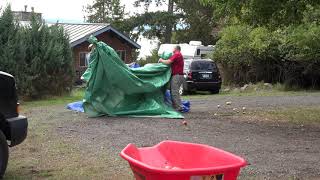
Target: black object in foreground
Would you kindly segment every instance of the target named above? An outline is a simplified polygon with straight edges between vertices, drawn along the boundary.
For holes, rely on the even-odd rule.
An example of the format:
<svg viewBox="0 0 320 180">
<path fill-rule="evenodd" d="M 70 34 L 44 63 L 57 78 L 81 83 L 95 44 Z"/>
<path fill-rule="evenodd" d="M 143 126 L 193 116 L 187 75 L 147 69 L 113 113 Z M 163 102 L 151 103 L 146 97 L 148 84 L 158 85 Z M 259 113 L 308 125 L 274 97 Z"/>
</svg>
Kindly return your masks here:
<svg viewBox="0 0 320 180">
<path fill-rule="evenodd" d="M 16 89 L 15 80 L 13 76 L 7 73 L 0 71 L 0 180 L 5 172 L 7 166 L 9 153 L 8 146 L 12 147 L 21 143 L 24 141 L 27 135 L 27 129 L 28 125 L 27 118 L 23 116 L 19 115 L 19 106 L 17 94 Z"/>
</svg>

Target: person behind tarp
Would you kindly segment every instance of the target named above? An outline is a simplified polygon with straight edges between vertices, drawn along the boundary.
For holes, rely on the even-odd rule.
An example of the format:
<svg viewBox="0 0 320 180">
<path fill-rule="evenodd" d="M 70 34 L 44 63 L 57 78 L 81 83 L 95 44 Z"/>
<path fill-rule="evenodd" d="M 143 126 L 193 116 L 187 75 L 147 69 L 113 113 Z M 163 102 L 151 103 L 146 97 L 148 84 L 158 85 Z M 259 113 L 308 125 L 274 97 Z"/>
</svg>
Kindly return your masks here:
<svg viewBox="0 0 320 180">
<path fill-rule="evenodd" d="M 91 74 L 91 71 L 90 64 L 92 60 L 91 58 L 90 58 L 95 48 L 95 45 L 94 44 L 90 44 L 88 47 L 88 51 L 89 51 L 86 55 L 87 69 L 84 73 L 84 74 L 79 78 L 85 82 L 87 82 L 88 81 Z"/>
<path fill-rule="evenodd" d="M 91 61 L 90 60 L 91 53 L 92 53 L 95 47 L 93 44 L 90 44 L 88 47 L 89 53 L 86 54 L 86 60 L 88 65 L 89 65 Z"/>
<path fill-rule="evenodd" d="M 182 111 L 183 109 L 181 101 L 181 99 L 179 91 L 180 86 L 183 84 L 184 78 L 183 72 L 184 62 L 183 57 L 180 51 L 181 51 L 181 47 L 177 45 L 177 46 L 174 47 L 173 52 L 174 54 L 167 60 L 165 60 L 161 58 L 159 60 L 160 63 L 171 65 L 172 73 L 172 75 L 170 83 L 170 88 L 172 100 L 172 104 L 174 108 L 178 111 Z"/>
</svg>

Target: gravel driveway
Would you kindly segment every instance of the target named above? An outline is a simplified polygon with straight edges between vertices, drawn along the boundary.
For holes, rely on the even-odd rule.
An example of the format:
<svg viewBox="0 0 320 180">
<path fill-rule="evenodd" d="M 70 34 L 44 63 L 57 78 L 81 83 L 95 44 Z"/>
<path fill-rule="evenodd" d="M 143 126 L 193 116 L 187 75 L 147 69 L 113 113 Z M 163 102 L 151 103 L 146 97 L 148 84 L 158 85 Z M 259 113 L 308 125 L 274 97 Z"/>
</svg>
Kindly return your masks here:
<svg viewBox="0 0 320 180">
<path fill-rule="evenodd" d="M 54 106 L 50 108 L 54 115 L 50 117 L 52 121 L 62 119 L 67 122 L 53 128 L 59 138 L 67 142 L 75 144 L 84 152 L 91 155 L 98 156 L 104 151 L 107 151 L 109 155 L 111 172 L 115 174 L 119 173 L 119 179 L 127 179 L 128 176 L 121 178 L 121 173 L 129 168 L 127 163 L 119 157 L 119 153 L 128 143 L 135 143 L 138 147 L 147 146 L 151 146 L 165 139 L 207 144 L 223 149 L 243 157 L 248 161 L 249 165 L 241 171 L 241 179 L 320 179 L 320 126 L 303 126 L 285 123 L 280 124 L 269 122 L 247 120 L 239 116 L 213 116 L 216 111 L 231 111 L 231 107 L 224 107 L 225 101 L 232 101 L 232 107 L 238 107 L 246 106 L 248 110 L 263 109 L 272 107 L 287 106 L 313 105 L 320 106 L 320 96 L 314 95 L 308 96 L 291 96 L 257 97 L 233 97 L 213 96 L 203 99 L 195 99 L 191 100 L 192 112 L 185 114 L 185 119 L 188 123 L 188 127 L 182 124 L 182 120 L 172 119 L 148 118 L 117 118 L 113 117 L 87 118 L 85 114 L 68 111 L 62 106 Z M 34 108 L 30 114 L 34 116 L 42 112 L 39 108 Z M 221 104 L 223 108 L 217 109 L 217 104 Z"/>
</svg>

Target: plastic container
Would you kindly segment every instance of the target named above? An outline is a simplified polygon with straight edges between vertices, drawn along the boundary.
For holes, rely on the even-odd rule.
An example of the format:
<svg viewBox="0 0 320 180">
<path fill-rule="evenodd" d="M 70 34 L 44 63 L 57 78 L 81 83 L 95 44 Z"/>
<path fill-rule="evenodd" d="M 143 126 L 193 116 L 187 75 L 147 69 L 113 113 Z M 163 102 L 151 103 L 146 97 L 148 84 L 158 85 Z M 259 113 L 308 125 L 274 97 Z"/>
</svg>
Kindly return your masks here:
<svg viewBox="0 0 320 180">
<path fill-rule="evenodd" d="M 246 161 L 242 158 L 225 151 L 206 145 L 188 143 L 173 141 L 164 141 L 152 147 L 136 148 L 136 146 L 132 144 L 127 145 L 120 154 L 122 158 L 128 161 L 136 179 L 139 180 L 203 180 L 207 179 L 218 180 L 235 180 L 240 172 L 240 168 L 246 166 Z"/>
</svg>

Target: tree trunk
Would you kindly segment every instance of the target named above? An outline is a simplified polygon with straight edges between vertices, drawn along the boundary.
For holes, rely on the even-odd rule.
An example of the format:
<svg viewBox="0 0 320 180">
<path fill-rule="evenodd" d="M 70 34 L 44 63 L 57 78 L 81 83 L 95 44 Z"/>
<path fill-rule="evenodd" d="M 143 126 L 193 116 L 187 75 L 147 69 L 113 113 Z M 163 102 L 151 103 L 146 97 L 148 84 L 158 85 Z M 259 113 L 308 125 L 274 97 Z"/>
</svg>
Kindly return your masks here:
<svg viewBox="0 0 320 180">
<path fill-rule="evenodd" d="M 170 22 L 169 21 L 166 25 L 165 36 L 164 34 L 165 38 L 165 43 L 171 43 L 172 32 L 173 24 Z M 169 0 L 168 7 L 168 13 L 171 15 L 173 15 L 173 8 L 174 4 L 173 0 Z"/>
</svg>

